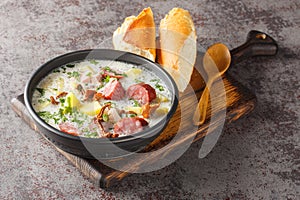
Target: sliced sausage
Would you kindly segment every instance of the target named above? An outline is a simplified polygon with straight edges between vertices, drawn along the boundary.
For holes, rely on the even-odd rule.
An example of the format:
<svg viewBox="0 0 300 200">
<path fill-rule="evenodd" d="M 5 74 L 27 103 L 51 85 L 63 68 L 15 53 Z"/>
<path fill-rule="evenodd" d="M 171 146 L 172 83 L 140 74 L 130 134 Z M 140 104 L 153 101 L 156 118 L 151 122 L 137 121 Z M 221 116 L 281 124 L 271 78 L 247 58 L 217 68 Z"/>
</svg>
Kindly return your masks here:
<svg viewBox="0 0 300 200">
<path fill-rule="evenodd" d="M 123 118 L 117 122 L 114 126 L 114 133 L 119 134 L 128 135 L 139 132 L 143 130 L 143 126 L 147 126 L 148 124 L 148 122 L 142 118 L 136 117 L 132 117 L 134 118 L 126 117 L 128 118 Z"/>
<path fill-rule="evenodd" d="M 58 125 L 61 131 L 71 135 L 78 136 L 78 132 L 77 128 L 73 125 L 69 123 L 65 122 L 66 123 L 62 123 Z"/>
<path fill-rule="evenodd" d="M 137 84 L 131 85 L 127 90 L 127 96 L 130 98 L 134 99 L 138 101 L 143 105 L 150 103 L 152 100 L 156 98 L 156 93 L 155 89 L 148 84 L 143 83 L 139 83 Z"/>
<path fill-rule="evenodd" d="M 116 80 L 112 80 L 114 81 L 109 82 L 105 87 L 103 91 L 103 94 L 105 99 L 114 100 L 121 100 L 125 95 L 125 91 L 120 82 Z"/>
</svg>

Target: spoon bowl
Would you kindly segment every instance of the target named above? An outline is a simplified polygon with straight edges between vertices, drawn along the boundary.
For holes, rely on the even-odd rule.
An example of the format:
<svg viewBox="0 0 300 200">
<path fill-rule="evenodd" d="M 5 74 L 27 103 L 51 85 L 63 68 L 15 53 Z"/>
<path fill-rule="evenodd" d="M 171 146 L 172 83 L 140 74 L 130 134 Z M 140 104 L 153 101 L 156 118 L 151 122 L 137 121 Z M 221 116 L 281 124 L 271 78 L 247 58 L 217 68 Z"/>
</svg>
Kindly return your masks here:
<svg viewBox="0 0 300 200">
<path fill-rule="evenodd" d="M 205 54 L 203 60 L 203 66 L 207 74 L 209 79 L 210 79 L 215 76 L 218 76 L 224 74 L 227 69 L 229 68 L 231 61 L 231 55 L 229 50 L 226 45 L 225 45 L 221 43 L 216 43 L 208 48 L 207 52 Z M 216 69 L 217 67 L 217 71 Z"/>
</svg>

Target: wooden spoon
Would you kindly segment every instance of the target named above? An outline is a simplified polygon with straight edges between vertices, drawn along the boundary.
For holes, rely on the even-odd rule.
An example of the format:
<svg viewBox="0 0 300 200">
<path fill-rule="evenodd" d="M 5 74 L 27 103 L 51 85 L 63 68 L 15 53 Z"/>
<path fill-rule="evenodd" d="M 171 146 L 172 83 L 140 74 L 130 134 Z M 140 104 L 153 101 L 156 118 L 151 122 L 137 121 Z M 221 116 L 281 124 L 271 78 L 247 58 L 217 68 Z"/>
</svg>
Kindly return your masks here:
<svg viewBox="0 0 300 200">
<path fill-rule="evenodd" d="M 250 57 L 257 56 L 273 56 L 277 54 L 278 50 L 278 46 L 276 41 L 266 33 L 254 30 L 252 30 L 248 33 L 246 42 L 240 46 L 230 51 L 228 49 L 224 44 L 218 43 L 209 47 L 203 58 L 203 65 L 204 69 L 207 73 L 208 77 L 208 81 L 205 89 L 198 104 L 199 111 L 197 110 L 194 114 L 193 120 L 194 124 L 199 126 L 204 123 L 206 116 L 207 109 L 209 97 L 209 91 L 215 79 L 223 74 L 227 70 L 230 65 L 234 65 Z"/>
<path fill-rule="evenodd" d="M 216 79 L 224 74 L 229 67 L 231 62 L 231 55 L 229 49 L 224 44 L 220 43 L 216 43 L 208 48 L 203 58 L 203 67 L 207 74 L 208 78 L 208 80 L 205 88 L 198 104 L 198 110 L 194 113 L 193 120 L 194 125 L 198 125 L 198 126 L 203 124 L 206 118 L 207 109 L 208 105 L 209 97 L 209 92 L 213 83 Z"/>
</svg>

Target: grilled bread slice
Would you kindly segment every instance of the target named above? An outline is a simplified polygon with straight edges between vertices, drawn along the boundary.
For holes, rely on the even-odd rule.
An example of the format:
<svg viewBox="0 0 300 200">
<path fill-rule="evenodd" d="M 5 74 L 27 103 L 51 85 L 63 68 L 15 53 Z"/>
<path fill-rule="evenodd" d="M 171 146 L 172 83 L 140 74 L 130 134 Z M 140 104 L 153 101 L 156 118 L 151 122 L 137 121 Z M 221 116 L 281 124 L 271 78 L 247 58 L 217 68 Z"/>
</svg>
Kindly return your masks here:
<svg viewBox="0 0 300 200">
<path fill-rule="evenodd" d="M 158 56 L 158 62 L 168 71 L 175 81 L 177 85 L 180 92 L 183 92 L 186 88 L 190 81 L 196 59 L 197 51 L 197 46 L 196 41 L 197 37 L 193 21 L 188 11 L 181 8 L 174 8 L 161 20 L 159 29 L 160 41 L 160 48 Z"/>
<path fill-rule="evenodd" d="M 133 16 L 127 17 L 121 26 L 114 32 L 113 37 L 113 44 L 115 49 L 119 50 L 126 51 L 140 55 L 149 59 L 155 62 L 156 56 L 156 44 L 155 25 L 152 11 L 150 7 L 143 10 L 138 16 Z"/>
</svg>

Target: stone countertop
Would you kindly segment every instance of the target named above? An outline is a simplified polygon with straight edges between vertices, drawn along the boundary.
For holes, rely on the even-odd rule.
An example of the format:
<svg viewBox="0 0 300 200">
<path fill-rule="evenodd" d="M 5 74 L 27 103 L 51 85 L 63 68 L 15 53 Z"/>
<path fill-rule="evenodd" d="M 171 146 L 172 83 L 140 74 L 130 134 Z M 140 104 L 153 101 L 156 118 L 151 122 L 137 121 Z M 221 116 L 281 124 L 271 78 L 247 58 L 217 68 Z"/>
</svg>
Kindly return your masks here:
<svg viewBox="0 0 300 200">
<path fill-rule="evenodd" d="M 0 199 L 145 199 L 300 199 L 300 89 L 300 70 L 299 66 L 300 44 L 300 2 L 296 0 L 283 1 L 277 0 L 245 0 L 211 1 L 207 0 L 171 1 L 147 1 L 129 0 L 124 1 L 42 0 L 28 1 L 1 0 L 0 5 L 0 85 L 1 89 L 0 120 Z M 116 186 L 105 191 L 96 187 L 40 136 L 28 127 L 12 110 L 9 103 L 12 98 L 23 92 L 25 84 L 35 69 L 50 58 L 75 50 L 99 47 L 102 41 L 110 39 L 114 30 L 122 23 L 125 17 L 138 14 L 143 8 L 151 5 L 157 23 L 172 7 L 181 7 L 190 11 L 197 28 L 198 44 L 205 48 L 216 42 L 222 42 L 233 48 L 244 42 L 248 31 L 255 29 L 267 32 L 277 40 L 280 48 L 277 56 L 270 58 L 256 58 L 250 59 L 230 69 L 229 73 L 257 95 L 258 103 L 254 112 L 232 124 L 226 126 L 221 137 L 211 153 L 203 159 L 198 159 L 198 153 L 201 143 L 194 143 L 183 156 L 171 165 L 154 172 L 129 176 Z"/>
</svg>

